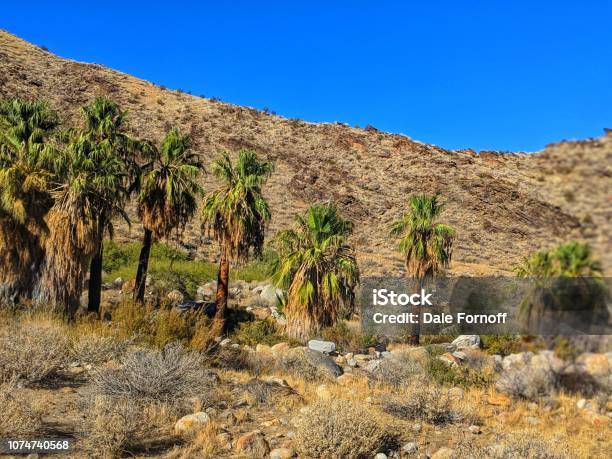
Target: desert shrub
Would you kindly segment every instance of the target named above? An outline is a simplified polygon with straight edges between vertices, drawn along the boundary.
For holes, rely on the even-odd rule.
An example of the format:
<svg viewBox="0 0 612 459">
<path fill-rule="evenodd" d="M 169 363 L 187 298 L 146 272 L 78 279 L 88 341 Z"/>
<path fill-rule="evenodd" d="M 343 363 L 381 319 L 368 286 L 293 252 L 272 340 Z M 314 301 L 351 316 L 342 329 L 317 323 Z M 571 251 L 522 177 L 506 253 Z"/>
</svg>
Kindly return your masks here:
<svg viewBox="0 0 612 459">
<path fill-rule="evenodd" d="M 14 379 L 21 380 L 29 384 L 41 382 L 52 376 L 66 363 L 69 349 L 69 340 L 59 328 L 51 323 L 47 324 L 27 323 L 16 324 L 14 329 L 0 329 L 0 382 L 7 382 Z"/>
<path fill-rule="evenodd" d="M 321 331 L 321 335 L 324 340 L 333 341 L 339 350 L 344 352 L 357 351 L 377 344 L 376 338 L 370 335 L 366 335 L 355 329 L 350 327 L 346 321 L 340 321 L 333 326 L 325 328 Z"/>
<path fill-rule="evenodd" d="M 148 350 L 143 349 L 130 352 L 123 357 L 118 368 L 107 367 L 97 371 L 92 379 L 92 383 L 97 393 L 111 396 L 130 397 L 136 400 L 155 402 L 179 403 L 186 398 L 206 394 L 215 378 L 214 374 L 203 368 L 203 360 L 201 356 L 192 351 L 188 351 L 178 344 L 171 344 L 160 350 Z"/>
<path fill-rule="evenodd" d="M 41 416 L 31 405 L 28 398 L 18 395 L 15 380 L 0 384 L 0 437 L 23 437 L 32 435 L 36 433 L 40 430 L 42 423 Z"/>
<path fill-rule="evenodd" d="M 163 404 L 157 403 L 145 403 L 127 396 L 119 396 L 97 395 L 92 398 L 86 413 L 82 434 L 84 444 L 91 454 L 106 457 L 117 457 L 124 454 L 132 454 L 139 449 L 146 440 L 156 439 L 162 433 L 168 429 L 174 419 L 169 408 Z"/>
<path fill-rule="evenodd" d="M 330 401 L 320 401 L 311 406 L 304 414 L 297 425 L 295 443 L 297 450 L 306 457 L 322 458 L 333 457 L 370 457 L 382 447 L 388 439 L 383 426 L 369 410 L 352 402 L 341 400 Z"/>
<path fill-rule="evenodd" d="M 253 378 L 250 380 L 241 386 L 241 387 L 252 401 L 259 404 L 268 404 L 282 399 L 292 398 L 301 400 L 301 398 L 297 393 L 297 392 L 287 385 L 281 384 L 275 381 L 267 381 L 257 378 Z"/>
<path fill-rule="evenodd" d="M 150 305 L 143 305 L 126 298 L 112 311 L 112 321 L 122 336 L 162 348 L 166 345 L 173 342 L 180 342 L 186 345 L 192 343 L 198 332 L 209 329 L 210 320 L 201 312 L 180 312 L 176 309 L 170 307 L 154 308 Z"/>
<path fill-rule="evenodd" d="M 433 358 L 428 362 L 427 371 L 432 380 L 438 384 L 444 386 L 451 386 L 474 387 L 485 388 L 492 384 L 494 379 L 494 372 L 492 367 L 487 369 L 475 367 L 475 368 L 468 366 L 469 364 L 458 366 L 451 366 L 437 358 Z"/>
<path fill-rule="evenodd" d="M 94 334 L 90 334 L 81 336 L 72 343 L 70 352 L 71 358 L 80 363 L 87 363 L 96 365 L 120 358 L 124 354 L 131 342 L 130 340 L 124 340 L 111 336 L 102 336 Z"/>
<path fill-rule="evenodd" d="M 457 422 L 463 420 L 463 416 L 459 411 L 452 409 L 452 402 L 447 393 L 434 386 L 429 385 L 416 385 L 409 393 L 402 396 L 397 396 L 391 395 L 385 398 L 381 402 L 381 408 L 385 412 L 401 419 L 408 420 L 419 420 L 437 425 Z"/>
<path fill-rule="evenodd" d="M 253 346 L 257 344 L 262 344 L 273 345 L 287 340 L 286 336 L 280 332 L 276 324 L 271 320 L 253 320 L 255 321 L 244 322 L 240 324 L 232 337 L 238 344 Z"/>
<path fill-rule="evenodd" d="M 520 352 L 523 346 L 522 338 L 520 336 L 512 335 L 482 335 L 481 338 L 484 350 L 490 354 L 496 354 L 504 356 Z"/>
<path fill-rule="evenodd" d="M 558 376 L 551 368 L 535 368 L 531 366 L 525 367 L 516 367 L 505 370 L 498 380 L 495 386 L 498 390 L 517 398 L 532 400 L 536 400 L 543 396 L 550 395 L 557 386 Z"/>
<path fill-rule="evenodd" d="M 334 379 L 342 373 L 338 369 L 336 364 L 328 357 L 316 351 L 304 350 L 297 348 L 292 348 L 283 352 L 275 362 L 276 370 L 291 375 L 302 378 L 308 381 L 316 381 L 324 379 Z"/>
<path fill-rule="evenodd" d="M 569 449 L 556 439 L 552 440 L 544 438 L 533 432 L 523 432 L 504 435 L 494 444 L 489 446 L 481 446 L 470 440 L 464 440 L 459 443 L 457 451 L 459 457 L 467 457 L 473 459 L 563 459 L 571 457 L 568 453 Z"/>
<path fill-rule="evenodd" d="M 424 369 L 419 363 L 411 359 L 406 355 L 399 354 L 393 358 L 386 358 L 381 360 L 371 361 L 368 376 L 370 382 L 386 384 L 397 387 L 413 382 L 417 379 L 423 380 L 424 374 Z"/>
<path fill-rule="evenodd" d="M 230 346 L 220 346 L 210 350 L 207 354 L 206 359 L 208 364 L 215 368 L 229 369 L 239 371 L 248 371 L 257 375 L 271 372 L 275 365 L 274 359 L 271 355 L 249 351 L 242 348 Z"/>
</svg>

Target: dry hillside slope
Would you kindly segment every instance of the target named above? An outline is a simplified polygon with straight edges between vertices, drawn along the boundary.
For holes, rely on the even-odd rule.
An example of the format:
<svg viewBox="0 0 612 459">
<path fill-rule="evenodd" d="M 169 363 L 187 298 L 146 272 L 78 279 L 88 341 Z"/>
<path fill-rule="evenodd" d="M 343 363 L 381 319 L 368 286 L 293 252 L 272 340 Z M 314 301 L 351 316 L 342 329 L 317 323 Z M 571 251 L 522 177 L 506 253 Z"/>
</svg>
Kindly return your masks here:
<svg viewBox="0 0 612 459">
<path fill-rule="evenodd" d="M 443 219 L 459 229 L 453 272 L 477 274 L 507 270 L 529 252 L 572 238 L 586 239 L 593 244 L 608 270 L 612 267 L 612 243 L 610 239 L 612 133 L 588 141 L 556 143 L 536 154 L 503 154 L 494 152 L 452 151 L 376 130 L 355 128 L 340 124 L 315 124 L 268 114 L 260 111 L 170 90 L 99 65 L 79 63 L 59 57 L 0 30 L 0 97 L 38 98 L 47 100 L 69 124 L 78 122 L 78 109 L 96 95 L 107 95 L 130 111 L 130 127 L 137 135 L 157 140 L 173 125 L 191 134 L 196 148 L 209 160 L 221 149 L 233 151 L 243 147 L 250 148 L 275 161 L 276 171 L 266 190 L 273 212 L 272 232 L 290 224 L 293 215 L 315 201 L 332 199 L 357 223 L 354 238 L 363 272 L 367 275 L 399 272 L 403 267 L 394 242 L 388 236 L 388 224 L 400 215 L 410 194 L 420 192 L 440 192 L 447 204 Z M 198 221 L 194 223 L 186 234 L 187 243 L 197 246 L 205 255 L 208 242 L 200 239 Z M 120 237 L 138 238 L 141 233 L 140 225 L 121 231 Z"/>
</svg>

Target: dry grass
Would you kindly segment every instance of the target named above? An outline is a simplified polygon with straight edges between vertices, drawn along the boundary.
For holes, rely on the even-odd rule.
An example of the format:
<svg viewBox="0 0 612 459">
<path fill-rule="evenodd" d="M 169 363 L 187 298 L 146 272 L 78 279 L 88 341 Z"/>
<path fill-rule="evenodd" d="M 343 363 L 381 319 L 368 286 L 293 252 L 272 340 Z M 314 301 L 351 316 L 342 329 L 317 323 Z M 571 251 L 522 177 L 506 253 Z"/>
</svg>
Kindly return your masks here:
<svg viewBox="0 0 612 459">
<path fill-rule="evenodd" d="M 5 382 L 15 379 L 23 381 L 28 384 L 39 383 L 51 377 L 66 363 L 69 350 L 69 341 L 62 329 L 53 322 L 30 322 L 21 322 L 16 328 L 0 328 L 0 382 Z"/>
<path fill-rule="evenodd" d="M 130 340 L 124 340 L 111 336 L 101 336 L 94 334 L 87 335 L 78 337 L 71 345 L 71 358 L 81 364 L 89 364 L 98 365 L 113 360 L 119 359 L 126 351 L 131 342 Z"/>
<path fill-rule="evenodd" d="M 558 438 L 547 438 L 540 433 L 531 431 L 532 432 L 522 432 L 502 435 L 494 444 L 487 446 L 480 446 L 468 441 L 461 442 L 458 451 L 459 457 L 464 457 L 472 459 L 563 459 L 578 456 L 570 453 L 567 444 Z"/>
<path fill-rule="evenodd" d="M 295 440 L 295 444 L 299 452 L 307 457 L 353 457 L 370 456 L 381 448 L 388 440 L 388 433 L 374 413 L 355 403 L 344 400 L 330 401 L 320 401 L 309 407 L 307 411 L 303 414 L 297 426 Z"/>
<path fill-rule="evenodd" d="M 41 414 L 32 406 L 27 398 L 19 394 L 19 392 L 14 381 L 0 384 L 0 437 L 25 437 L 33 435 L 40 431 L 42 423 L 41 418 Z"/>
</svg>

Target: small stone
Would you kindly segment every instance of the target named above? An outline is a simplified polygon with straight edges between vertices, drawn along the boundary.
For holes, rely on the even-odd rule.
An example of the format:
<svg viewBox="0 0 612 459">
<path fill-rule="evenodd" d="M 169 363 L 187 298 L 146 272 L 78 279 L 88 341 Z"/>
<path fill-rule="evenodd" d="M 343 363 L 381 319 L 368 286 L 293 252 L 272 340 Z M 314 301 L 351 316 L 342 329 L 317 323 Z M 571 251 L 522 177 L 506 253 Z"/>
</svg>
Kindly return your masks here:
<svg viewBox="0 0 612 459">
<path fill-rule="evenodd" d="M 406 443 L 402 448 L 402 451 L 408 454 L 412 454 L 416 452 L 418 449 L 418 444 L 415 442 L 408 442 L 410 443 Z"/>
<path fill-rule="evenodd" d="M 290 459 L 294 457 L 295 456 L 295 452 L 293 449 L 289 448 L 276 448 L 270 452 L 270 459 Z"/>
<path fill-rule="evenodd" d="M 446 447 L 442 447 L 434 453 L 431 457 L 431 459 L 452 459 L 456 457 L 455 452 L 453 449 Z"/>
<path fill-rule="evenodd" d="M 384 453 L 377 453 L 374 457 L 374 459 L 386 459 L 389 457 Z"/>
<path fill-rule="evenodd" d="M 221 347 L 222 346 L 226 346 L 232 343 L 230 338 L 225 338 L 219 343 Z"/>
<path fill-rule="evenodd" d="M 587 403 L 587 400 L 583 398 L 577 401 L 576 405 L 578 409 L 584 409 Z"/>
<path fill-rule="evenodd" d="M 469 431 L 473 434 L 479 434 L 481 433 L 481 429 L 480 426 L 474 425 L 470 425 L 468 428 Z"/>
<path fill-rule="evenodd" d="M 314 340 L 310 340 L 308 343 L 308 347 L 309 349 L 323 353 L 330 353 L 335 351 L 336 347 L 335 343 L 330 341 Z"/>
<path fill-rule="evenodd" d="M 480 347 L 481 340 L 479 335 L 461 335 L 455 339 L 447 348 L 448 351 L 452 352 L 456 350 L 467 349 L 465 348 L 472 349 L 476 349 Z"/>
<path fill-rule="evenodd" d="M 122 278 L 121 277 L 117 277 L 112 283 L 113 288 L 117 289 L 121 289 L 123 285 L 124 282 Z"/>
<path fill-rule="evenodd" d="M 206 424 L 211 420 L 208 414 L 204 412 L 198 412 L 193 414 L 188 415 L 181 418 L 175 423 L 174 430 L 176 434 L 180 434 L 197 429 Z"/>
<path fill-rule="evenodd" d="M 412 426 L 412 430 L 417 433 L 421 432 L 422 430 L 422 425 L 417 423 Z"/>
</svg>

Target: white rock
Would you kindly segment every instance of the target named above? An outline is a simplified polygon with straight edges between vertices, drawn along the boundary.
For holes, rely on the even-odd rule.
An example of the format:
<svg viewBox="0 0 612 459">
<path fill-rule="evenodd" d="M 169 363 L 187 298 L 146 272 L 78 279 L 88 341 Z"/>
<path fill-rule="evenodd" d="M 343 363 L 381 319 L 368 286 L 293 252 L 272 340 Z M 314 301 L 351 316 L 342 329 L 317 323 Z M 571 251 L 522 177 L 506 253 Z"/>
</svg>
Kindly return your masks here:
<svg viewBox="0 0 612 459">
<path fill-rule="evenodd" d="M 377 453 L 374 458 L 375 459 L 386 459 L 389 457 L 386 454 L 382 453 Z"/>
<path fill-rule="evenodd" d="M 121 286 L 122 288 L 124 282 L 122 278 L 121 277 L 117 277 L 113 282 L 112 284 L 113 288 L 117 289 L 121 289 Z"/>
<path fill-rule="evenodd" d="M 187 415 L 181 418 L 175 423 L 174 430 L 176 434 L 181 434 L 198 428 L 206 424 L 211 420 L 208 414 L 204 412 L 198 412 L 193 414 Z"/>
<path fill-rule="evenodd" d="M 451 351 L 471 348 L 472 349 L 476 349 L 480 347 L 481 340 L 479 335 L 460 335 L 449 345 L 447 349 Z"/>
<path fill-rule="evenodd" d="M 418 451 L 418 444 L 415 442 L 408 442 L 410 443 L 406 443 L 402 448 L 402 452 L 403 451 L 408 454 L 412 454 Z"/>
<path fill-rule="evenodd" d="M 273 306 L 277 304 L 278 298 L 280 296 L 283 294 L 283 291 L 269 284 L 264 287 L 260 294 L 261 299 L 266 302 L 269 306 Z"/>
<path fill-rule="evenodd" d="M 336 347 L 335 343 L 330 341 L 314 340 L 310 340 L 308 343 L 308 348 L 312 350 L 324 353 L 330 353 L 335 351 Z"/>
</svg>

